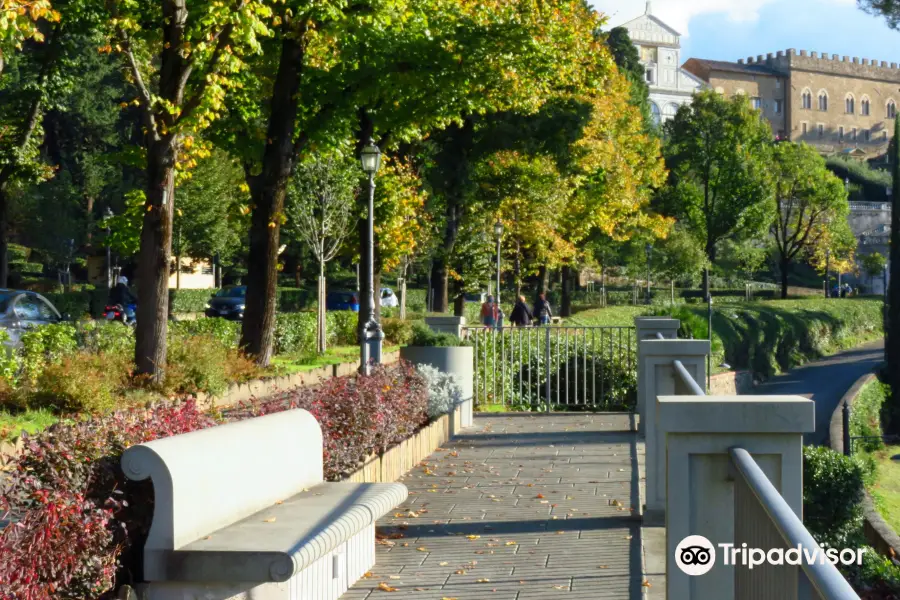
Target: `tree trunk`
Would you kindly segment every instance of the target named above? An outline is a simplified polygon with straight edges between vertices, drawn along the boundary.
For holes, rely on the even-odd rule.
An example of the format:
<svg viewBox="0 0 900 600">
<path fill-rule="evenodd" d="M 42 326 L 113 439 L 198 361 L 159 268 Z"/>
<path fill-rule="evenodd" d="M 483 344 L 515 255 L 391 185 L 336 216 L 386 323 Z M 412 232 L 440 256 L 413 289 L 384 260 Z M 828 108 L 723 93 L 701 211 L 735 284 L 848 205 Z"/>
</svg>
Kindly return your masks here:
<svg viewBox="0 0 900 600">
<path fill-rule="evenodd" d="M 320 274 L 318 282 L 317 323 L 317 353 L 324 354 L 327 348 L 327 326 L 326 303 L 326 291 L 325 262 L 320 260 Z"/>
<path fill-rule="evenodd" d="M 541 265 L 539 268 L 538 283 L 538 290 L 535 296 L 535 303 L 536 303 L 540 294 L 547 294 L 549 287 L 549 283 L 550 273 L 548 267 L 545 265 Z"/>
<path fill-rule="evenodd" d="M 431 273 L 432 297 L 432 311 L 436 313 L 445 313 L 449 310 L 448 269 L 447 262 L 445 258 L 439 256 L 434 259 Z"/>
<path fill-rule="evenodd" d="M 150 144 L 147 156 L 147 209 L 144 213 L 141 235 L 137 269 L 138 293 L 135 339 L 135 365 L 137 374 L 148 376 L 153 383 L 161 384 L 165 377 L 169 304 L 169 282 L 171 258 L 174 196 L 175 186 L 175 167 L 177 155 L 175 140 L 166 137 Z"/>
<path fill-rule="evenodd" d="M 781 299 L 788 299 L 789 277 L 791 266 L 790 259 L 783 257 L 780 262 L 781 278 Z"/>
<path fill-rule="evenodd" d="M 561 298 L 560 317 L 571 317 L 571 267 L 567 265 L 562 267 L 561 272 Z"/>
<path fill-rule="evenodd" d="M 892 150 L 891 163 L 893 179 L 890 256 L 890 269 L 889 292 L 885 326 L 887 363 L 891 366 L 887 371 L 893 399 L 889 423 L 889 433 L 897 433 L 900 429 L 900 368 L 897 368 L 900 363 L 900 136 L 900 117 L 894 122 L 894 142 Z"/>
<path fill-rule="evenodd" d="M 301 266 L 299 262 L 298 263 L 295 269 L 295 285 L 298 289 L 302 287 L 301 274 Z"/>
<path fill-rule="evenodd" d="M 462 289 L 461 284 L 456 284 L 454 292 L 454 316 L 459 317 L 465 317 L 465 295 Z"/>
<path fill-rule="evenodd" d="M 250 231 L 245 319 L 242 326 L 241 346 L 246 353 L 254 357 L 257 364 L 264 367 L 270 364 L 273 352 L 276 303 L 279 236 L 286 189 L 295 158 L 294 138 L 299 97 L 300 72 L 304 52 L 296 36 L 284 36 L 279 67 L 272 95 L 266 146 L 260 175 L 251 179 L 250 185 L 253 208 Z"/>
</svg>

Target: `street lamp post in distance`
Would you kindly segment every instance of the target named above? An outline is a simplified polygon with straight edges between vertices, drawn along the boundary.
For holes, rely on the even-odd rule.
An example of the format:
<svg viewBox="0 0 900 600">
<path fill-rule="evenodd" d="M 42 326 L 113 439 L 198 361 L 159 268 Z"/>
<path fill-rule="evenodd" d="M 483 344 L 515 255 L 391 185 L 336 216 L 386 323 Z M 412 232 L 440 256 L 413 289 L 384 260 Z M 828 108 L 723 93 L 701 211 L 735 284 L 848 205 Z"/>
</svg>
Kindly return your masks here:
<svg viewBox="0 0 900 600">
<path fill-rule="evenodd" d="M 363 149 L 360 158 L 362 169 L 368 176 L 369 182 L 368 215 L 367 220 L 367 246 L 368 252 L 367 263 L 368 275 L 367 290 L 368 318 L 363 328 L 363 336 L 360 349 L 360 372 L 366 375 L 371 374 L 372 366 L 382 364 L 382 346 L 384 334 L 382 329 L 376 318 L 375 309 L 374 268 L 374 197 L 375 185 L 374 178 L 381 165 L 381 152 L 372 139 Z"/>
</svg>

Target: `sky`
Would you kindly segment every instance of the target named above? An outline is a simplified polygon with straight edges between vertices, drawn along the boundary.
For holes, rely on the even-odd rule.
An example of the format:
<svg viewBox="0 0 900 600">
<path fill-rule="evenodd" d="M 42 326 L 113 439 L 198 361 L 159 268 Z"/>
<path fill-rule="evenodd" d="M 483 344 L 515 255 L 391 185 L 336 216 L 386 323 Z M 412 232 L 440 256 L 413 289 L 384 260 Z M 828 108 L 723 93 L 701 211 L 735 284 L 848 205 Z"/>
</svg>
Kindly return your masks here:
<svg viewBox="0 0 900 600">
<path fill-rule="evenodd" d="M 653 0 L 652 13 L 682 34 L 682 62 L 692 57 L 730 61 L 791 48 L 892 62 L 900 62 L 900 32 L 889 29 L 882 18 L 869 15 L 858 8 L 855 0 Z M 616 26 L 644 13 L 646 0 L 590 0 L 595 7 L 609 16 L 609 26 Z"/>
</svg>

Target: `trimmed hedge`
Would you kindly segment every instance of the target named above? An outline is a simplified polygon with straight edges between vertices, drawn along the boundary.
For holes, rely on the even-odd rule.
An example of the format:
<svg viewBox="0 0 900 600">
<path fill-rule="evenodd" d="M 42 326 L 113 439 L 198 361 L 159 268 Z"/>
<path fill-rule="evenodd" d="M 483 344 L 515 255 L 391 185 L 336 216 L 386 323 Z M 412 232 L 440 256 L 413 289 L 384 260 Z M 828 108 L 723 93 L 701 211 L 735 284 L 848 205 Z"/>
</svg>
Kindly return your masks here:
<svg viewBox="0 0 900 600">
<path fill-rule="evenodd" d="M 881 411 L 887 397 L 887 386 L 876 379 L 865 385 L 853 403 L 851 412 L 850 433 L 851 437 L 867 437 L 872 439 L 856 440 L 855 449 L 869 452 L 883 448 L 884 444 L 882 439 L 883 433 L 881 423 Z"/>
<path fill-rule="evenodd" d="M 176 314 L 185 313 L 200 313 L 205 311 L 208 302 L 217 290 L 213 289 L 169 289 L 170 313 Z"/>
<path fill-rule="evenodd" d="M 718 304 L 713 306 L 713 360 L 715 364 L 726 362 L 735 368 L 748 369 L 764 377 L 787 371 L 810 360 L 883 336 L 883 304 L 880 300 L 807 298 L 800 300 L 780 300 L 763 302 Z M 682 337 L 707 338 L 707 311 L 705 306 L 683 305 L 656 312 L 656 314 L 677 318 L 682 321 Z"/>
</svg>

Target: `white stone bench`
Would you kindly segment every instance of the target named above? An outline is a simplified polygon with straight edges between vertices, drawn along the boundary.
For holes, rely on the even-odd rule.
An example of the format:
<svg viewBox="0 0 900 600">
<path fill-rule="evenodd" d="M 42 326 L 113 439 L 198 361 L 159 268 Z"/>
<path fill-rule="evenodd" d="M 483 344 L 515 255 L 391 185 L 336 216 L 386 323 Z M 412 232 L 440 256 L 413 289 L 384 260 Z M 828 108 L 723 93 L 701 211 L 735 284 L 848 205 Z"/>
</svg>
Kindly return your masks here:
<svg viewBox="0 0 900 600">
<path fill-rule="evenodd" d="M 144 600 L 335 600 L 375 564 L 375 521 L 407 498 L 408 490 L 401 484 L 323 483 L 323 450 L 321 429 L 312 415 L 305 410 L 293 410 L 139 444 L 126 450 L 120 463 L 130 480 L 152 480 L 155 495 L 153 521 L 144 550 L 144 579 L 149 583 L 138 592 Z"/>
</svg>

